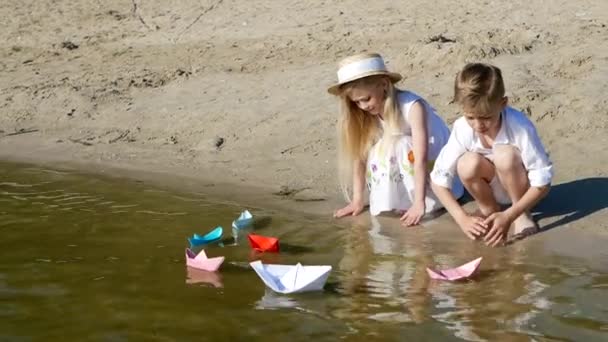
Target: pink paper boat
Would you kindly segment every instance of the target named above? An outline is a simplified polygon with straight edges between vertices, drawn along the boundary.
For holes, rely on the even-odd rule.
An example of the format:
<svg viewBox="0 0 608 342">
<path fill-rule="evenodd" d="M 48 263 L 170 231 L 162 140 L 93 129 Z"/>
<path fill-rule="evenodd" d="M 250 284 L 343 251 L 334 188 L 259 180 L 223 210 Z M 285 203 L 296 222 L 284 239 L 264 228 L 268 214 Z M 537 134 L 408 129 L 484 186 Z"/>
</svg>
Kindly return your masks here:
<svg viewBox="0 0 608 342">
<path fill-rule="evenodd" d="M 470 262 L 455 268 L 438 271 L 427 268 L 427 272 L 432 279 L 452 281 L 468 278 L 475 273 L 481 263 L 482 257 L 480 257 Z"/>
<path fill-rule="evenodd" d="M 187 266 L 211 272 L 217 271 L 224 260 L 224 257 L 220 257 L 208 258 L 202 249 L 197 256 L 190 248 L 186 248 L 186 264 Z"/>
</svg>

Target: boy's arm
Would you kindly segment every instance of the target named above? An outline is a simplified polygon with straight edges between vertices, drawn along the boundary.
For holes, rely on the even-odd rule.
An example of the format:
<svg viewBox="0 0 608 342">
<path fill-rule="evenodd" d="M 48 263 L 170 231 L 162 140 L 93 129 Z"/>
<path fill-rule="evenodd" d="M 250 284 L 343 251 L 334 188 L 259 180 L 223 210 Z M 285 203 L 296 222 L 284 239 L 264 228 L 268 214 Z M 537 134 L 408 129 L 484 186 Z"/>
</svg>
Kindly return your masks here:
<svg viewBox="0 0 608 342">
<path fill-rule="evenodd" d="M 486 233 L 487 229 L 487 224 L 485 224 L 482 218 L 469 215 L 460 205 L 453 195 L 450 189 L 444 187 L 433 182 L 430 183 L 435 194 L 466 235 L 471 239 L 475 240 Z"/>
<path fill-rule="evenodd" d="M 486 219 L 485 223 L 493 222 L 492 226 L 499 226 L 508 228 L 513 221 L 523 213 L 531 209 L 549 192 L 551 180 L 553 176 L 553 165 L 541 141 L 536 129 L 532 123 L 526 119 L 517 138 L 521 153 L 522 161 L 526 170 L 527 170 L 530 187 L 521 198 L 505 211 L 496 213 Z M 486 237 L 487 244 L 495 246 L 500 242 L 504 234 L 494 231 L 490 231 Z"/>
<path fill-rule="evenodd" d="M 546 186 L 537 187 L 533 186 L 528 189 L 524 194 L 517 202 L 512 204 L 512 206 L 505 210 L 505 214 L 506 214 L 513 220 L 521 215 L 521 214 L 535 206 L 548 192 L 550 188 L 550 185 L 544 185 Z"/>
<path fill-rule="evenodd" d="M 514 203 L 507 209 L 501 212 L 497 212 L 492 214 L 484 220 L 484 224 L 489 225 L 493 225 L 484 239 L 487 245 L 496 246 L 501 242 L 506 235 L 511 223 L 518 217 L 526 211 L 531 209 L 535 205 L 547 194 L 550 188 L 550 185 L 540 186 L 541 187 L 531 186 L 518 201 Z"/>
<path fill-rule="evenodd" d="M 454 196 L 451 190 L 455 179 L 458 160 L 468 150 L 467 146 L 471 138 L 469 135 L 470 129 L 467 123 L 459 119 L 455 122 L 450 136 L 448 141 L 439 154 L 438 158 L 435 162 L 433 170 L 430 175 L 431 181 L 431 186 L 435 194 L 446 209 L 455 220 L 464 233 L 471 239 L 475 239 L 486 233 L 487 227 L 482 218 L 470 215 L 464 211 Z"/>
</svg>

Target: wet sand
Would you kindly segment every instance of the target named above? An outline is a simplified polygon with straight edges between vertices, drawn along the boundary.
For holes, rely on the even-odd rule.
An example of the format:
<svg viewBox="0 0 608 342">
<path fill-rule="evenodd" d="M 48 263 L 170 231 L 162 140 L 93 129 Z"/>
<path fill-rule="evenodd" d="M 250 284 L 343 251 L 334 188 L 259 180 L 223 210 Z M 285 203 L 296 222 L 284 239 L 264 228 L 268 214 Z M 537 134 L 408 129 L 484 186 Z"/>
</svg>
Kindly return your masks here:
<svg viewBox="0 0 608 342">
<path fill-rule="evenodd" d="M 608 2 L 597 0 L 545 4 L 519 0 L 510 2 L 473 0 L 463 4 L 441 0 L 430 3 L 416 0 L 397 4 L 391 1 L 376 1 L 363 6 L 356 1 L 320 2 L 315 6 L 293 0 L 279 3 L 267 0 L 248 1 L 246 6 L 236 1 L 105 1 L 81 0 L 49 3 L 9 1 L 0 11 L 7 24 L 0 34 L 4 43 L 0 48 L 0 158 L 73 167 L 107 174 L 154 178 L 158 181 L 251 204 L 269 203 L 285 209 L 327 216 L 342 203 L 335 173 L 337 104 L 324 90 L 334 81 L 337 60 L 360 51 L 378 51 L 386 57 L 390 68 L 405 75 L 400 85 L 427 98 L 449 124 L 458 116 L 458 109 L 450 101 L 453 76 L 468 61 L 486 61 L 502 67 L 511 104 L 531 115 L 556 167 L 555 187 L 544 204 L 541 225 L 608 233 L 607 177 L 608 71 Z M 440 220 L 453 224 L 445 215 Z"/>
</svg>

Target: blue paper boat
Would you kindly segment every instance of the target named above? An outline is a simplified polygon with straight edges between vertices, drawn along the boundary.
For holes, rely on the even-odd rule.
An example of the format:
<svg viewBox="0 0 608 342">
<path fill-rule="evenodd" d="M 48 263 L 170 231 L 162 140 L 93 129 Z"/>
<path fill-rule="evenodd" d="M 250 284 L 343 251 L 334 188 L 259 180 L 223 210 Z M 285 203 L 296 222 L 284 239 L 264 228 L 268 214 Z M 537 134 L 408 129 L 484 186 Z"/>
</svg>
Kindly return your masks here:
<svg viewBox="0 0 608 342">
<path fill-rule="evenodd" d="M 241 229 L 245 228 L 249 226 L 253 223 L 253 216 L 248 210 L 244 210 L 236 220 L 232 222 L 232 227 L 236 229 Z"/>
<path fill-rule="evenodd" d="M 223 233 L 223 228 L 219 226 L 214 229 L 208 233 L 202 236 L 197 234 L 193 234 L 192 238 L 188 238 L 191 248 L 197 246 L 207 244 L 216 241 L 220 239 Z"/>
</svg>

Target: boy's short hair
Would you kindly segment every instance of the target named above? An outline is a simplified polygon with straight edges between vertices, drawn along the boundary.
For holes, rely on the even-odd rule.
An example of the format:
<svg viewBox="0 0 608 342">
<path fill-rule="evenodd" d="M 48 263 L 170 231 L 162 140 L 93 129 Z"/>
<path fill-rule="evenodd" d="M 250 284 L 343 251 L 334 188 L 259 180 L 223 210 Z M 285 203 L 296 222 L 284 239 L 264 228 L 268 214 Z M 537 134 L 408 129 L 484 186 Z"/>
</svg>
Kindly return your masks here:
<svg viewBox="0 0 608 342">
<path fill-rule="evenodd" d="M 460 71 L 456 77 L 454 87 L 454 101 L 462 106 L 465 110 L 477 113 L 490 113 L 502 100 L 505 94 L 505 90 L 501 70 L 497 67 L 489 64 L 481 63 L 469 63 Z"/>
</svg>

